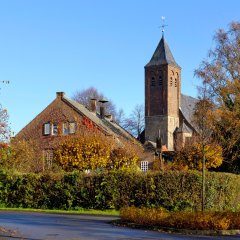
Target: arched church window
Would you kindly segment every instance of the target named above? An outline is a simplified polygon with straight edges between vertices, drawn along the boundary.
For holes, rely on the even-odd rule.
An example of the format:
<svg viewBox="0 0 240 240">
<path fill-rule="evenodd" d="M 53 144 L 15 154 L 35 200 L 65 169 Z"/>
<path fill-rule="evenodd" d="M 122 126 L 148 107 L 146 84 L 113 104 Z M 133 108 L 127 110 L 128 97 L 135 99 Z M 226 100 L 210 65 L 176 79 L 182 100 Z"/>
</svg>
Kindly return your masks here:
<svg viewBox="0 0 240 240">
<path fill-rule="evenodd" d="M 151 86 L 155 86 L 156 85 L 155 78 L 156 77 L 152 77 L 151 80 Z"/>
<path fill-rule="evenodd" d="M 175 86 L 176 88 L 179 81 L 179 76 L 177 72 L 176 74 L 175 82 Z"/>
<path fill-rule="evenodd" d="M 158 80 L 158 84 L 159 86 L 163 85 L 163 74 L 164 73 L 160 72 Z"/>
<path fill-rule="evenodd" d="M 158 84 L 159 82 L 159 86 L 163 85 L 163 81 L 162 76 L 159 76 L 159 80 Z"/>
<path fill-rule="evenodd" d="M 170 80 L 170 86 L 173 86 L 173 83 L 174 73 L 175 72 L 171 71 Z"/>
</svg>

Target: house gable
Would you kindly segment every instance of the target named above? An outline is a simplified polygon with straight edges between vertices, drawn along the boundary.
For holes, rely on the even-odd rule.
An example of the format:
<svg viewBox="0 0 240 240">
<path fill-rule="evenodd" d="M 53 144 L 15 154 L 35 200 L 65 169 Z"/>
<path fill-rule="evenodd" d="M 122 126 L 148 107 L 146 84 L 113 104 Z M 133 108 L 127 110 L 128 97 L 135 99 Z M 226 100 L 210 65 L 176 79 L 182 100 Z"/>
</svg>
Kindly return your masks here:
<svg viewBox="0 0 240 240">
<path fill-rule="evenodd" d="M 122 138 L 126 140 L 135 141 L 136 139 L 130 134 L 114 122 L 101 117 L 95 112 L 89 111 L 86 107 L 79 103 L 65 97 L 63 92 L 58 92 L 55 100 L 51 103 L 28 124 L 16 135 L 15 139 L 31 140 L 35 141 L 40 145 L 40 149 L 54 149 L 59 143 L 61 137 L 71 134 L 71 132 L 65 133 L 65 126 L 73 124 L 74 128 L 74 136 L 82 135 L 85 130 L 98 131 L 102 133 L 107 136 L 112 136 L 115 138 Z"/>
</svg>

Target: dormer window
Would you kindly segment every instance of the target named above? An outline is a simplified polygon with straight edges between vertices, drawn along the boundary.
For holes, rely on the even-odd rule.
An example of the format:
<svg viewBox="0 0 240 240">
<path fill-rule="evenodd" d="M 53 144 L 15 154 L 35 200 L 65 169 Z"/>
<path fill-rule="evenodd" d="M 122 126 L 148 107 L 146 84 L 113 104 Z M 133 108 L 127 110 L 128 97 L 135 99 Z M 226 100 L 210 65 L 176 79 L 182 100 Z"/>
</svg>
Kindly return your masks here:
<svg viewBox="0 0 240 240">
<path fill-rule="evenodd" d="M 156 85 L 155 81 L 155 77 L 152 77 L 151 80 L 151 86 L 155 86 Z"/>
</svg>

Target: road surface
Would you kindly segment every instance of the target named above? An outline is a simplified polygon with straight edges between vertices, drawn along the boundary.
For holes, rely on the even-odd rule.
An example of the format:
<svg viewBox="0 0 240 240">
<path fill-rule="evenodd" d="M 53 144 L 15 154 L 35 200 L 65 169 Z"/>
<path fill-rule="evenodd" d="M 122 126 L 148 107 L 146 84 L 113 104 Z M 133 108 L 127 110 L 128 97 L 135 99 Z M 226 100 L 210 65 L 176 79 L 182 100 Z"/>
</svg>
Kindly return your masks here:
<svg viewBox="0 0 240 240">
<path fill-rule="evenodd" d="M 149 231 L 119 227 L 115 227 L 108 222 L 118 218 L 114 217 L 106 217 L 102 216 L 57 214 L 35 213 L 3 211 L 0 211 L 0 226 L 13 230 L 12 237 L 5 235 L 11 235 L 8 233 L 0 234 L 0 239 L 3 240 L 9 239 L 16 240 L 20 239 L 25 240 L 80 240 L 107 240 L 111 239 L 118 240 L 140 240 L 145 239 L 154 240 L 158 239 L 159 240 L 164 239 L 168 240 L 187 239 L 185 240 L 194 239 L 204 240 L 217 239 L 235 240 L 240 239 L 240 236 L 224 237 L 187 236 L 174 234 Z"/>
</svg>

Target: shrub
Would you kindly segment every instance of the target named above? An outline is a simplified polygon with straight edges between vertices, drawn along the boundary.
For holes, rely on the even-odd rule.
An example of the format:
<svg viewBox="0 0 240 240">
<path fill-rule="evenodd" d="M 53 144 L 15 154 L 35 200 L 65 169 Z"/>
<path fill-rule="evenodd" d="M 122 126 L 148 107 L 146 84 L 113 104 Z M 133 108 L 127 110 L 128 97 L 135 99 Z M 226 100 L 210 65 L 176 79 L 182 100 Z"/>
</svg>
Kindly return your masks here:
<svg viewBox="0 0 240 240">
<path fill-rule="evenodd" d="M 194 210 L 195 211 L 200 210 L 201 206 L 201 174 L 197 172 L 160 172 L 144 173 L 129 169 L 123 170 L 115 170 L 107 173 L 95 174 L 86 174 L 76 171 L 55 173 L 47 172 L 43 174 L 19 174 L 7 171 L 0 170 L 0 205 L 4 206 L 15 207 L 70 209 L 85 208 L 106 209 L 113 208 L 118 209 L 131 206 L 139 207 L 158 208 L 162 207 L 170 211 Z M 240 188 L 239 184 L 240 176 L 232 174 L 214 173 L 206 173 L 206 192 L 205 209 L 217 211 L 228 210 L 238 211 L 240 208 Z"/>
<path fill-rule="evenodd" d="M 169 212 L 161 208 L 159 209 L 140 208 L 132 207 L 126 207 L 121 209 L 120 214 L 121 220 L 127 222 L 146 225 L 153 225 L 163 227 L 181 229 L 204 230 L 222 230 L 239 229 L 240 217 L 240 212 L 232 212 L 228 211 L 218 212 L 211 211 L 203 212 L 186 212 L 182 211 L 178 212 Z"/>
<path fill-rule="evenodd" d="M 135 165 L 139 158 L 136 149 L 141 148 L 135 144 L 131 147 L 125 145 L 124 141 L 122 142 L 117 142 L 113 139 L 109 137 L 106 142 L 106 137 L 99 133 L 94 132 L 90 133 L 84 134 L 75 138 L 69 138 L 65 139 L 55 151 L 54 154 L 55 161 L 66 171 L 71 171 L 75 169 L 82 171 L 85 170 L 108 169 L 115 169 L 126 168 L 130 166 Z"/>
</svg>

